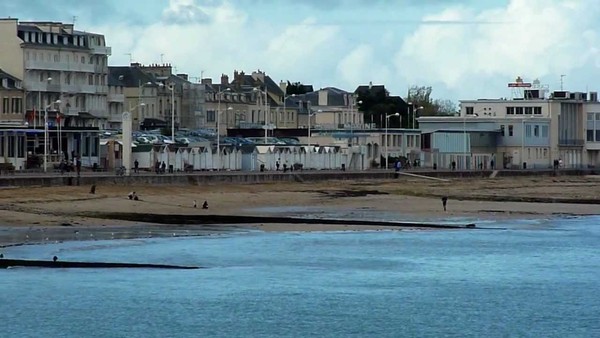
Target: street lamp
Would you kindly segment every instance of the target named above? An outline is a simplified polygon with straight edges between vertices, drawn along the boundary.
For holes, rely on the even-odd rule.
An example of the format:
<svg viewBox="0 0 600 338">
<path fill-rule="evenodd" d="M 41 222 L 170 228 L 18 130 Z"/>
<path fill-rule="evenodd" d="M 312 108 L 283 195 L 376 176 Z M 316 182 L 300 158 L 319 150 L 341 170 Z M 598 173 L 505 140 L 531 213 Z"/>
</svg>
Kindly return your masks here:
<svg viewBox="0 0 600 338">
<path fill-rule="evenodd" d="M 44 107 L 44 142 L 44 172 L 47 172 L 48 152 L 48 118 L 47 109 L 51 107 L 55 104 L 60 104 L 61 102 L 59 99 Z"/>
<path fill-rule="evenodd" d="M 413 116 L 412 123 L 413 121 L 412 129 L 415 129 L 416 127 L 416 116 L 419 110 L 425 109 L 423 108 L 425 107 L 421 106 L 415 108 L 413 105 Z"/>
<path fill-rule="evenodd" d="M 388 169 L 388 143 L 389 145 L 388 136 L 388 121 L 390 117 L 395 116 L 400 116 L 400 114 L 398 113 L 393 113 L 395 114 L 386 115 L 385 124 L 385 169 Z"/>
<path fill-rule="evenodd" d="M 217 140 L 217 150 L 219 161 L 218 168 L 217 170 L 221 169 L 220 168 L 220 119 L 221 107 L 220 109 L 221 102 L 221 98 L 222 94 L 226 92 L 230 92 L 231 90 L 229 87 L 217 92 L 218 103 L 217 112 L 217 122 L 216 126 Z M 227 108 L 230 109 L 231 107 Z"/>
<path fill-rule="evenodd" d="M 266 145 L 268 142 L 268 116 L 267 118 L 268 110 L 268 94 L 267 89 L 265 83 L 265 89 L 263 92 L 262 90 L 258 88 L 254 88 L 253 91 L 258 92 L 264 93 L 264 112 L 265 119 L 264 124 L 265 131 L 264 142 Z"/>
<path fill-rule="evenodd" d="M 311 148 L 311 117 L 317 114 L 322 112 L 322 110 L 318 110 L 314 113 L 311 114 L 311 112 L 309 109 L 308 114 L 308 161 L 307 161 L 310 166 L 311 164 L 311 157 L 310 155 L 312 151 Z"/>
<path fill-rule="evenodd" d="M 293 94 L 285 96 L 284 95 L 283 104 L 283 113 L 285 117 L 286 115 L 286 102 L 287 98 L 291 97 L 295 97 L 296 95 L 297 94 Z M 286 123 L 286 128 L 287 126 L 287 121 Z M 286 120 L 286 118 L 283 119 Z"/>
<path fill-rule="evenodd" d="M 136 108 L 145 106 L 145 103 L 142 102 L 135 106 L 130 106 L 128 111 L 122 113 L 122 135 L 123 143 L 122 160 L 122 164 L 125 168 L 125 175 L 130 177 L 131 169 L 131 159 L 132 131 L 132 121 L 131 112 L 135 110 Z"/>
<path fill-rule="evenodd" d="M 467 169 L 468 160 L 467 159 L 468 141 L 466 129 L 466 115 L 467 117 L 466 111 L 463 117 L 463 130 L 464 146 L 464 150 L 463 154 L 464 158 L 464 169 Z M 479 116 L 476 112 L 475 114 L 474 112 L 473 117 L 477 117 Z"/>
</svg>

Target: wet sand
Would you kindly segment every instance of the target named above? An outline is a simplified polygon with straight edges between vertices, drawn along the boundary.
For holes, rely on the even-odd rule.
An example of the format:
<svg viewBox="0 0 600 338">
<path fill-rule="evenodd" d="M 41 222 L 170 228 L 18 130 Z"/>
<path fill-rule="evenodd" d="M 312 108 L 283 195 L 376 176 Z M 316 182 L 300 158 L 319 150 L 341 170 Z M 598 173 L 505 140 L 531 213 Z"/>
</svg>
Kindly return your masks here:
<svg viewBox="0 0 600 338">
<path fill-rule="evenodd" d="M 0 188 L 0 245 L 35 241 L 80 240 L 84 233 L 96 239 L 127 238 L 150 236 L 202 235 L 215 232 L 256 230 L 271 231 L 315 231 L 388 230 L 394 228 L 353 225 L 259 224 L 244 226 L 213 225 L 209 226 L 178 226 L 111 219 L 110 213 L 179 215 L 213 215 L 286 216 L 320 218 L 371 219 L 380 215 L 397 220 L 444 220 L 460 218 L 477 219 L 522 218 L 545 218 L 563 215 L 589 215 L 600 214 L 600 180 L 595 177 L 525 177 L 527 178 L 457 179 L 444 182 L 407 178 L 396 180 L 335 181 L 311 183 L 270 183 L 246 185 L 202 185 L 169 186 L 151 185 L 127 186 L 112 185 L 98 186 L 95 194 L 90 194 L 88 186 L 13 188 Z M 440 196 L 449 196 L 448 211 L 443 212 Z M 126 196 L 131 191 L 136 191 L 141 201 L 131 201 Z M 209 210 L 199 208 L 205 200 L 209 203 Z M 192 208 L 194 199 L 199 207 Z M 562 203 L 549 203 L 556 199 Z"/>
</svg>

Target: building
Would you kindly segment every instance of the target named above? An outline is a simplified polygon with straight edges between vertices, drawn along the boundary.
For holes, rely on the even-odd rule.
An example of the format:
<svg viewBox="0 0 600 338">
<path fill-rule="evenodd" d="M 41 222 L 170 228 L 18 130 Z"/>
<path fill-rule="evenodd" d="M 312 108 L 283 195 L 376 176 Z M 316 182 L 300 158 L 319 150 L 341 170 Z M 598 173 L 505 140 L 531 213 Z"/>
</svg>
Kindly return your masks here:
<svg viewBox="0 0 600 338">
<path fill-rule="evenodd" d="M 595 136 L 596 121 L 594 112 L 600 107 L 595 93 L 588 94 L 579 92 L 555 91 L 548 95 L 546 88 L 540 86 L 539 82 L 528 83 L 519 78 L 508 86 L 512 88 L 520 88 L 513 98 L 466 100 L 460 102 L 460 116 L 448 117 L 422 117 L 418 118 L 423 134 L 423 148 L 426 166 L 452 166 L 453 161 L 458 169 L 472 169 L 493 167 L 510 169 L 527 168 L 552 168 L 555 161 L 561 161 L 566 168 L 582 168 L 597 162 L 597 154 Z M 593 123 L 583 124 L 585 120 Z M 587 141 L 586 137 L 595 141 Z"/>
<path fill-rule="evenodd" d="M 309 111 L 311 116 L 310 120 L 311 124 L 311 128 L 340 129 L 345 129 L 352 130 L 364 128 L 364 122 L 363 113 L 357 109 L 356 96 L 346 91 L 333 87 L 326 87 L 314 92 L 310 92 L 300 95 L 293 95 L 286 100 L 288 106 L 294 106 L 299 107 L 298 126 L 305 129 L 308 125 Z"/>
<path fill-rule="evenodd" d="M 26 91 L 24 107 L 28 115 L 28 119 L 37 125 L 41 124 L 42 118 L 40 112 L 60 99 L 60 105 L 48 115 L 49 123 L 75 127 L 105 127 L 108 119 L 107 102 L 108 86 L 107 82 L 108 68 L 108 60 L 111 50 L 105 43 L 105 39 L 103 35 L 74 30 L 74 25 L 57 22 L 20 22 L 16 19 L 0 19 L 0 34 L 2 42 L 2 54 L 0 58 L 0 67 L 14 76 L 23 79 L 23 85 Z M 56 114 L 60 109 L 63 119 Z"/>
<path fill-rule="evenodd" d="M 166 126 L 165 111 L 159 109 L 159 84 L 152 75 L 143 71 L 140 64 L 135 63 L 128 66 L 113 66 L 109 67 L 111 87 L 116 88 L 122 88 L 123 100 L 123 107 L 124 111 L 129 111 L 132 115 L 132 126 L 133 130 L 139 130 L 143 125 L 156 120 L 161 121 L 160 126 Z M 114 119 L 118 119 L 117 115 Z"/>
</svg>

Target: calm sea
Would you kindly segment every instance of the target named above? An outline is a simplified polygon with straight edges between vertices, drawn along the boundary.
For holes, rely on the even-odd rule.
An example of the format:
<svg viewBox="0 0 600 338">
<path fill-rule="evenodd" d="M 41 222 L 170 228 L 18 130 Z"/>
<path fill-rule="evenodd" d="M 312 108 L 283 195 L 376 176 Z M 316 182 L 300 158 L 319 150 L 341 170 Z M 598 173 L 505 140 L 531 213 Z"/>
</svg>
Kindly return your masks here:
<svg viewBox="0 0 600 338">
<path fill-rule="evenodd" d="M 4 249 L 4 254 L 13 258 L 45 259 L 57 255 L 64 260 L 147 262 L 206 266 L 200 270 L 74 270 L 14 268 L 0 271 L 0 337 L 382 337 L 600 337 L 600 217 L 532 221 L 504 221 L 487 225 L 509 228 L 498 230 L 307 233 L 272 233 L 250 232 L 206 237 L 75 242 Z"/>
</svg>

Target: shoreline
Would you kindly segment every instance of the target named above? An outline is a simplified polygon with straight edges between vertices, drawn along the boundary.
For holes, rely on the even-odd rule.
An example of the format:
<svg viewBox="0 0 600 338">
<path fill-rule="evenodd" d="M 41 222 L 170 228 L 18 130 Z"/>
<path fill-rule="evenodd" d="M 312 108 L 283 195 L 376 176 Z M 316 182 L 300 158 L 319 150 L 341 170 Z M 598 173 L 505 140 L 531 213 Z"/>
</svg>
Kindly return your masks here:
<svg viewBox="0 0 600 338">
<path fill-rule="evenodd" d="M 598 215 L 600 179 L 584 177 L 532 177 L 516 178 L 488 178 L 459 179 L 442 182 L 412 178 L 385 180 L 331 181 L 323 182 L 275 182 L 258 184 L 196 185 L 155 185 L 151 184 L 117 185 L 98 185 L 95 194 L 89 193 L 89 187 L 77 186 L 0 189 L 0 247 L 8 244 L 73 240 L 80 240 L 83 235 L 94 238 L 110 239 L 147 237 L 148 231 L 169 236 L 193 233 L 203 234 L 232 231 L 346 231 L 390 229 L 394 227 L 377 228 L 376 224 L 367 225 L 353 224 L 319 224 L 319 219 L 344 219 L 353 221 L 348 223 L 378 221 L 416 223 L 440 222 L 446 224 L 469 223 L 475 220 L 547 219 L 561 217 Z M 140 197 L 139 201 L 128 200 L 127 193 L 135 190 Z M 442 209 L 440 196 L 449 196 L 447 212 Z M 193 200 L 200 206 L 205 199 L 209 205 L 209 210 L 193 207 Z M 425 230 L 415 224 L 409 227 L 405 225 L 397 230 Z M 244 217 L 253 218 L 254 225 L 243 222 Z M 227 224 L 227 219 L 238 218 L 233 224 Z M 299 224 L 281 224 L 291 219 Z M 194 224 L 194 220 L 203 220 L 204 224 Z M 154 223 L 152 217 L 161 220 Z"/>
</svg>

